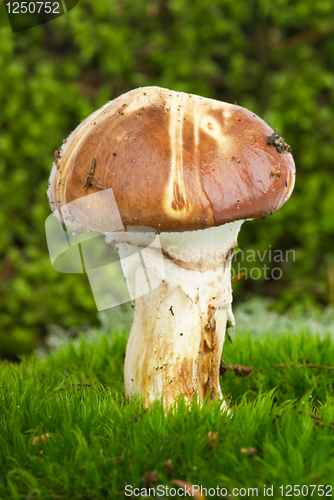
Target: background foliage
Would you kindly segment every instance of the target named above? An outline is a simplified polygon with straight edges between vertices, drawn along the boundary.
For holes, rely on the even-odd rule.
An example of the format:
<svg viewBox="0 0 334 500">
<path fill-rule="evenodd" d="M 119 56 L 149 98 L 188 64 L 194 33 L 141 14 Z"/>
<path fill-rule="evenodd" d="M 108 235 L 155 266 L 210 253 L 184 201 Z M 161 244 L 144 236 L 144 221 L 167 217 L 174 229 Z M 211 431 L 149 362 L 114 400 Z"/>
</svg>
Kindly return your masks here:
<svg viewBox="0 0 334 500">
<path fill-rule="evenodd" d="M 244 223 L 238 243 L 243 250 L 295 249 L 295 261 L 282 263 L 283 276 L 281 280 L 240 280 L 234 287 L 235 302 L 252 293 L 275 297 L 275 308 L 322 306 L 334 301 L 333 213 L 334 185 L 333 181 L 334 133 L 334 3 L 330 0 L 278 0 L 272 3 L 265 0 L 162 0 L 112 0 L 83 0 L 70 13 L 47 24 L 16 34 L 12 34 L 2 2 L 0 6 L 0 188 L 0 355 L 14 358 L 14 354 L 29 352 L 44 335 L 49 324 L 58 324 L 65 328 L 98 323 L 95 304 L 85 276 L 59 274 L 51 268 L 45 238 L 44 223 L 50 212 L 46 196 L 46 187 L 54 152 L 80 120 L 111 99 L 137 86 L 156 85 L 215 98 L 248 107 L 278 129 L 292 148 L 297 168 L 297 180 L 295 190 L 289 202 L 270 218 Z"/>
</svg>

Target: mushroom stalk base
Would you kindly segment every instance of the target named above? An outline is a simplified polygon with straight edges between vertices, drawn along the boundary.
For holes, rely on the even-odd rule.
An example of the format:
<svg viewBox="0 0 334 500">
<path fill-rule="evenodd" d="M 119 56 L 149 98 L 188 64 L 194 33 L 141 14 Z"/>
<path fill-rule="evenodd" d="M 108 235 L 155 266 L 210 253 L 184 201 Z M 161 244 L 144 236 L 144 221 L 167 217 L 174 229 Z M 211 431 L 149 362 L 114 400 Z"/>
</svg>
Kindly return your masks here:
<svg viewBox="0 0 334 500">
<path fill-rule="evenodd" d="M 207 394 L 212 400 L 216 397 L 223 399 L 219 382 L 219 373 L 222 349 L 225 337 L 227 320 L 234 324 L 233 314 L 231 309 L 232 297 L 230 268 L 232 257 L 240 227 L 243 221 L 236 221 L 217 228 L 212 228 L 201 231 L 181 233 L 160 233 L 160 240 L 165 272 L 165 277 L 159 286 L 146 295 L 136 294 L 134 319 L 127 347 L 124 373 L 126 397 L 131 397 L 137 394 L 144 395 L 144 405 L 149 406 L 154 400 L 162 398 L 166 409 L 174 402 L 178 395 L 183 394 L 187 400 L 193 400 L 197 392 L 202 403 Z M 140 289 L 141 281 L 139 270 L 123 268 L 129 289 L 135 291 Z"/>
<path fill-rule="evenodd" d="M 154 400 L 164 398 L 164 405 L 166 409 L 182 393 L 186 399 L 193 400 L 197 391 L 202 402 L 209 393 L 211 400 L 217 396 L 223 398 L 220 388 L 219 379 L 219 372 L 222 350 L 225 336 L 227 317 L 227 309 L 223 308 L 218 312 L 214 323 L 208 324 L 200 310 L 198 301 L 192 301 L 179 286 L 170 291 L 169 286 L 165 281 L 160 287 L 149 294 L 136 300 L 134 320 L 127 347 L 124 372 L 126 397 L 131 397 L 137 394 L 145 394 L 144 405 L 148 407 Z"/>
</svg>

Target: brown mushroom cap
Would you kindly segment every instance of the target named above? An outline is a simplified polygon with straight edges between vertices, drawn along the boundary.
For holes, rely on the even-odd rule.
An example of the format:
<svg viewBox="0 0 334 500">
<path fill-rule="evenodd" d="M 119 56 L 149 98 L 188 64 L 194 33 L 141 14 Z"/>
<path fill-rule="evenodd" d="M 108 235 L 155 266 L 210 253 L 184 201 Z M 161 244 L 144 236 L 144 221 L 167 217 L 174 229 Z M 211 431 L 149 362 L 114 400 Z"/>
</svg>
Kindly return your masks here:
<svg viewBox="0 0 334 500">
<path fill-rule="evenodd" d="M 149 226 L 160 232 L 189 231 L 217 226 L 236 220 L 260 217 L 279 209 L 291 195 L 295 178 L 295 168 L 290 149 L 273 129 L 251 111 L 239 106 L 197 96 L 156 87 L 147 87 L 133 90 L 111 101 L 84 120 L 70 135 L 56 155 L 55 162 L 51 173 L 48 194 L 51 207 L 53 211 L 75 200 L 112 188 L 124 226 Z M 99 202 L 95 200 L 94 208 L 100 211 L 108 232 L 107 207 L 99 207 Z"/>
</svg>

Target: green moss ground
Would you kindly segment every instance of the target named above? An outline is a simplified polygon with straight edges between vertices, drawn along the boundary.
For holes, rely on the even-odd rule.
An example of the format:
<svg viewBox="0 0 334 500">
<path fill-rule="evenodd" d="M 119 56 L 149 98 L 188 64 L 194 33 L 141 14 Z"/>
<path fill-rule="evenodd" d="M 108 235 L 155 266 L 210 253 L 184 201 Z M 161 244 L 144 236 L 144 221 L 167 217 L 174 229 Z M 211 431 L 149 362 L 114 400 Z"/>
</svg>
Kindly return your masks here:
<svg viewBox="0 0 334 500">
<path fill-rule="evenodd" d="M 223 391 L 230 399 L 232 414 L 223 413 L 216 402 L 199 407 L 195 402 L 189 409 L 182 401 L 166 415 L 159 402 L 144 413 L 139 397 L 127 402 L 124 398 L 122 371 L 127 338 L 122 330 L 109 334 L 99 331 L 63 343 L 48 355 L 24 357 L 20 366 L 2 362 L 0 369 L 0 499 L 7 499 L 124 499 L 126 485 L 139 488 L 162 485 L 173 487 L 172 480 L 177 479 L 207 488 L 226 487 L 230 495 L 233 488 L 258 488 L 258 497 L 263 497 L 263 487 L 273 486 L 274 498 L 280 498 L 279 485 L 332 485 L 334 481 L 334 371 L 299 366 L 309 363 L 333 367 L 334 346 L 330 335 L 312 333 L 304 327 L 276 335 L 272 333 L 257 335 L 245 332 L 234 336 L 233 344 L 225 343 L 224 356 L 226 363 L 253 366 L 255 370 L 277 364 L 293 365 L 291 368 L 269 368 L 240 379 L 230 370 L 221 380 Z M 48 443 L 33 443 L 33 437 L 49 433 Z M 146 485 L 144 473 L 154 470 L 153 482 Z M 308 498 L 320 498 L 321 489 L 311 496 L 310 488 Z M 240 452 L 242 448 L 255 448 L 247 453 Z M 209 431 L 219 433 L 210 438 Z M 219 498 L 217 494 L 206 498 Z"/>
</svg>

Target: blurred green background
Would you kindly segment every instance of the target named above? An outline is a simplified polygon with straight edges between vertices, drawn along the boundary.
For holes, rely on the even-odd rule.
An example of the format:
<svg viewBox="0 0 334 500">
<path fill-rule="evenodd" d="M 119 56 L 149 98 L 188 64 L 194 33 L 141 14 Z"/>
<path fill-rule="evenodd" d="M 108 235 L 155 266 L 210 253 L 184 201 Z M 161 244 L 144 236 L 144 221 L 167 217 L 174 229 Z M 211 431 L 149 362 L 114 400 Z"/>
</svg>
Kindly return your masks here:
<svg viewBox="0 0 334 500">
<path fill-rule="evenodd" d="M 244 223 L 238 242 L 243 251 L 294 250 L 295 259 L 266 265 L 282 269 L 282 279 L 243 279 L 234 284 L 234 304 L 255 295 L 275 298 L 272 303 L 276 310 L 321 308 L 334 301 L 334 218 L 333 214 L 334 192 L 333 164 L 334 150 L 334 6 L 333 0 L 211 0 L 207 2 L 200 0 L 82 0 L 70 13 L 46 24 L 15 34 L 11 31 L 3 3 L 0 4 L 0 259 L 0 356 L 17 361 L 19 355 L 30 351 L 42 342 L 50 325 L 58 325 L 69 330 L 100 323 L 87 278 L 83 275 L 58 274 L 51 266 L 46 243 L 44 225 L 50 211 L 46 195 L 46 188 L 55 150 L 82 119 L 109 100 L 137 86 L 156 85 L 236 103 L 252 110 L 280 132 L 292 148 L 297 170 L 296 186 L 291 199 L 281 210 L 266 218 Z M 243 267 L 264 266 L 257 258 L 257 262 L 243 262 Z"/>
</svg>

